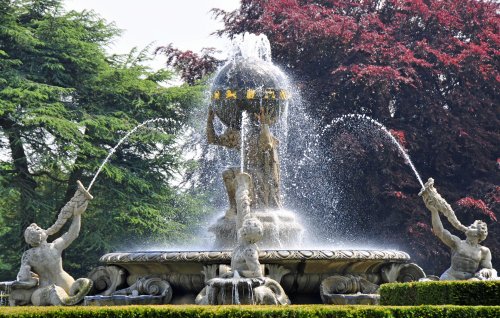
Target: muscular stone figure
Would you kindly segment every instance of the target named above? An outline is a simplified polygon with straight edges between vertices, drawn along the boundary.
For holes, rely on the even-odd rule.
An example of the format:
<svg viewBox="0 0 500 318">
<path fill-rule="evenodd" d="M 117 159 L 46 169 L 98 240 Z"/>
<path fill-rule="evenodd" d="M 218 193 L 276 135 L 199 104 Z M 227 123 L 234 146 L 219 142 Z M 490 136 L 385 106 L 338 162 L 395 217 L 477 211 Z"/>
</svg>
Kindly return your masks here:
<svg viewBox="0 0 500 318">
<path fill-rule="evenodd" d="M 246 140 L 243 166 L 245 171 L 251 175 L 253 182 L 253 190 L 252 207 L 259 209 L 265 209 L 267 208 L 278 209 L 282 207 L 279 188 L 280 182 L 279 162 L 277 149 L 279 142 L 272 134 L 269 128 L 269 117 L 262 109 L 260 115 L 250 119 Z M 233 149 L 239 149 L 241 145 L 241 138 L 240 131 L 230 127 L 225 130 L 220 136 L 216 134 L 213 124 L 213 120 L 215 115 L 214 111 L 210 109 L 208 114 L 207 123 L 207 137 L 208 143 L 222 146 Z M 223 173 L 225 187 L 229 196 L 230 207 L 226 215 L 231 216 L 235 213 L 236 209 L 234 197 L 235 192 L 234 177 L 239 168 L 230 168 Z"/>
<path fill-rule="evenodd" d="M 422 197 L 427 208 L 431 211 L 432 217 L 432 227 L 435 234 L 441 241 L 451 248 L 451 266 L 440 277 L 441 280 L 466 280 L 470 279 L 489 280 L 493 280 L 498 279 L 496 270 L 492 266 L 490 250 L 486 247 L 479 245 L 487 236 L 488 232 L 486 223 L 479 220 L 467 227 L 463 225 L 457 220 L 454 212 L 446 201 L 439 195 L 434 187 L 434 180 L 430 177 L 420 194 Z M 463 240 L 444 229 L 438 212 L 443 213 L 450 221 L 453 226 L 465 233 L 467 239 Z"/>
<path fill-rule="evenodd" d="M 263 227 L 260 221 L 254 218 L 246 218 L 243 222 L 242 226 L 238 232 L 238 244 L 233 251 L 231 259 L 231 270 L 233 273 L 238 272 L 240 277 L 255 278 L 263 277 L 261 266 L 259 262 L 259 251 L 256 243 L 262 239 L 263 233 Z"/>
<path fill-rule="evenodd" d="M 267 305 L 290 304 L 290 301 L 282 287 L 279 283 L 272 279 L 264 276 L 259 259 L 259 250 L 256 243 L 263 238 L 263 224 L 257 219 L 248 214 L 243 221 L 241 227 L 238 231 L 238 244 L 232 253 L 231 260 L 231 270 L 220 277 L 209 280 L 206 287 L 197 295 L 195 302 L 198 304 L 210 304 L 214 305 L 231 304 L 254 304 Z"/>
<path fill-rule="evenodd" d="M 79 187 L 72 199 L 64 206 L 59 215 L 58 220 L 49 230 L 44 230 L 34 223 L 27 227 L 24 234 L 26 242 L 32 247 L 23 254 L 17 280 L 21 282 L 31 281 L 33 273 L 38 275 L 39 280 L 38 285 L 31 296 L 31 303 L 34 305 L 69 305 L 74 304 L 80 301 L 90 289 L 92 285 L 91 281 L 87 279 L 80 279 L 76 281 L 66 272 L 63 270 L 61 253 L 79 236 L 81 221 L 81 214 L 86 210 L 89 200 L 93 198 L 83 187 L 81 183 L 77 183 Z M 67 232 L 57 239 L 50 243 L 47 242 L 48 232 L 52 234 L 58 231 L 70 216 L 74 217 Z"/>
</svg>

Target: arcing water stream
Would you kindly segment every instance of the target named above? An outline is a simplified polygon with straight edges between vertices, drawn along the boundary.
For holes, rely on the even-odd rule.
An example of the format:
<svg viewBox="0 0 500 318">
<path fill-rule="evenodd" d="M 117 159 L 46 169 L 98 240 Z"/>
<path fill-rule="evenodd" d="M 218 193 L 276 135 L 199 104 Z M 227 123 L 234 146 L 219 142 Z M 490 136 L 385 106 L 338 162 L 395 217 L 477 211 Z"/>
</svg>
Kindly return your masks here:
<svg viewBox="0 0 500 318">
<path fill-rule="evenodd" d="M 384 125 L 368 116 L 360 114 L 348 114 L 334 119 L 331 124 L 324 127 L 322 133 L 324 133 L 334 125 L 339 123 L 348 121 L 357 120 L 370 123 L 385 133 L 385 134 L 398 149 L 401 154 L 402 154 L 406 161 L 410 166 L 418 181 L 422 188 L 424 188 L 424 184 L 419 174 L 410 158 L 408 154 L 402 146 L 397 140 L 389 131 Z"/>
<path fill-rule="evenodd" d="M 163 118 L 153 118 L 155 119 L 151 119 L 147 120 L 140 124 L 136 126 L 128 132 L 119 141 L 109 152 L 108 154 L 99 167 L 96 173 L 90 183 L 87 189 L 90 193 L 91 186 L 92 187 L 103 168 L 110 158 L 115 152 L 120 145 L 131 135 L 136 132 L 139 128 L 143 127 L 151 123 L 162 122 L 167 123 L 167 124 L 172 122 L 172 120 Z"/>
</svg>

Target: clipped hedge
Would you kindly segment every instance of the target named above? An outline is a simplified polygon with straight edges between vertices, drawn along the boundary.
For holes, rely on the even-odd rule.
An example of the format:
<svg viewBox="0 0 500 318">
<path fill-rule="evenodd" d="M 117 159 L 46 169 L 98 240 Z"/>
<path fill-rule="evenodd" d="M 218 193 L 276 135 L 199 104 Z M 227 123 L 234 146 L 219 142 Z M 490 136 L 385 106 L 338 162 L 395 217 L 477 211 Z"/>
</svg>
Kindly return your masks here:
<svg viewBox="0 0 500 318">
<path fill-rule="evenodd" d="M 478 317 L 493 318 L 500 318 L 500 307 L 488 306 L 424 306 L 402 307 L 365 306 L 304 305 L 290 306 L 198 306 L 166 305 L 164 306 L 134 306 L 112 307 L 28 307 L 0 308 L 0 317 L 24 317 L 36 318 L 40 317 L 61 318 L 84 318 L 88 317 L 103 318 L 123 318 L 127 317 L 142 318 L 186 318 L 190 317 L 203 318 L 269 318 L 273 317 L 308 318 L 330 317 L 341 318 L 413 318 L 417 317 L 440 318 L 474 318 Z"/>
<path fill-rule="evenodd" d="M 475 305 L 496 306 L 500 305 L 500 281 L 435 281 L 432 282 L 389 283 L 381 285 L 380 290 L 380 304 L 383 305 L 409 306 L 426 304 L 427 305 Z"/>
</svg>

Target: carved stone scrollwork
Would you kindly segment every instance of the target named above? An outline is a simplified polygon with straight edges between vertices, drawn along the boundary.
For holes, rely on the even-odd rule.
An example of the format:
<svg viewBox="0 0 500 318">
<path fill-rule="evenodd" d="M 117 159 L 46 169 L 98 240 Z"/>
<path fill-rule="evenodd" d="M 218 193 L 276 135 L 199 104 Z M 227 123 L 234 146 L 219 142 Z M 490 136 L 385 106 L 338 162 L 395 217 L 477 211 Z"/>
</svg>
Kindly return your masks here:
<svg viewBox="0 0 500 318">
<path fill-rule="evenodd" d="M 323 293 L 328 294 L 352 294 L 360 292 L 363 293 L 375 293 L 378 289 L 378 285 L 374 284 L 363 278 L 358 276 L 348 275 L 344 276 L 337 275 L 331 276 L 322 281 L 321 285 L 321 289 Z"/>
<path fill-rule="evenodd" d="M 381 273 L 382 279 L 384 283 L 397 282 L 404 282 L 417 281 L 421 279 L 426 277 L 425 272 L 417 265 L 413 263 L 393 263 L 381 269 Z"/>
<path fill-rule="evenodd" d="M 108 296 L 98 295 L 85 297 L 85 305 L 100 306 L 123 305 L 141 305 L 162 304 L 166 304 L 171 301 L 173 292 L 169 283 L 160 277 L 156 276 L 147 276 L 138 279 L 133 285 L 127 288 L 119 290 Z"/>
<path fill-rule="evenodd" d="M 125 283 L 126 275 L 124 270 L 116 266 L 100 266 L 92 270 L 88 275 L 89 279 L 93 280 L 94 292 L 99 295 L 108 296 L 112 294 Z"/>
<path fill-rule="evenodd" d="M 426 275 L 422 268 L 417 265 L 413 263 L 408 263 L 410 264 L 405 264 L 405 265 L 400 271 L 397 280 L 399 282 L 404 282 L 417 281 L 422 278 L 426 278 Z"/>
<path fill-rule="evenodd" d="M 266 276 L 270 278 L 279 283 L 281 283 L 281 281 L 282 277 L 292 272 L 288 269 L 282 266 L 275 264 L 265 264 L 265 269 L 267 270 L 267 274 Z"/>
<path fill-rule="evenodd" d="M 169 303 L 171 299 L 173 294 L 172 289 L 169 283 L 165 280 L 159 277 L 155 276 L 147 276 L 137 280 L 136 283 L 129 287 L 115 292 L 113 295 L 130 295 L 134 296 L 143 295 L 158 296 L 162 297 L 162 303 Z"/>
<path fill-rule="evenodd" d="M 331 276 L 323 280 L 320 286 L 320 293 L 323 303 L 328 304 L 378 304 L 379 300 L 379 295 L 375 294 L 378 290 L 379 286 L 359 276 L 348 275 L 344 276 L 337 275 Z"/>
<path fill-rule="evenodd" d="M 328 260 L 350 260 L 354 261 L 367 260 L 394 261 L 408 261 L 410 258 L 408 254 L 400 251 L 386 250 L 375 251 L 371 250 L 260 250 L 259 255 L 259 261 L 264 262 L 271 259 L 274 263 L 282 262 L 297 261 Z M 165 263 L 167 264 L 183 262 L 193 262 L 197 263 L 201 262 L 220 263 L 230 262 L 231 256 L 231 251 L 198 251 L 196 252 L 147 252 L 125 253 L 110 253 L 101 257 L 100 261 L 110 265 L 115 265 L 131 263 Z"/>
<path fill-rule="evenodd" d="M 205 284 L 210 280 L 214 278 L 218 277 L 218 273 L 219 269 L 220 266 L 224 266 L 226 265 L 219 265 L 215 264 L 213 265 L 207 265 L 203 266 L 203 270 L 202 273 L 204 276 L 204 280 Z"/>
</svg>

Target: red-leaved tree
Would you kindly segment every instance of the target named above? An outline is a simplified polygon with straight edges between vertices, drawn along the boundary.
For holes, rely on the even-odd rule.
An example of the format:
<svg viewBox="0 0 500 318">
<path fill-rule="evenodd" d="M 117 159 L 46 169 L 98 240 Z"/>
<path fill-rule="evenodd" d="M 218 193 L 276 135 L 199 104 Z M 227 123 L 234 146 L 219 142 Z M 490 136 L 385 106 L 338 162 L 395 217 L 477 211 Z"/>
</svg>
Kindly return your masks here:
<svg viewBox="0 0 500 318">
<path fill-rule="evenodd" d="M 190 50 L 183 51 L 176 48 L 171 44 L 167 44 L 169 45 L 157 47 L 154 54 L 163 54 L 166 58 L 166 65 L 173 68 L 180 73 L 181 79 L 190 85 L 194 85 L 197 81 L 208 75 L 213 73 L 217 68 L 217 67 L 222 62 L 213 55 L 217 51 L 213 48 L 204 48 L 200 54 L 194 52 Z"/>
<path fill-rule="evenodd" d="M 274 61 L 286 68 L 302 91 L 309 112 L 325 126 L 340 115 L 350 113 L 367 114 L 390 128 L 397 139 L 402 140 L 422 177 L 435 177 L 437 188 L 457 212 L 459 219 L 468 224 L 477 218 L 488 222 L 490 234 L 484 244 L 492 250 L 495 265 L 500 268 L 500 227 L 497 221 L 499 202 L 500 169 L 497 163 L 500 149 L 500 4 L 496 1 L 462 0 L 242 0 L 240 8 L 233 12 L 214 10 L 225 23 L 223 33 L 231 36 L 242 32 L 265 33 L 271 41 Z M 360 229 L 370 241 L 405 249 L 432 274 L 440 274 L 449 264 L 449 250 L 431 233 L 430 215 L 417 195 L 420 186 L 400 156 L 386 143 L 351 129 L 341 133 L 327 130 L 323 138 L 335 165 L 325 167 L 351 184 L 344 199 L 356 202 L 357 210 L 351 212 L 349 222 L 356 219 L 369 226 Z M 368 144 L 363 138 L 373 138 Z M 469 197 L 475 201 L 461 199 Z"/>
</svg>

